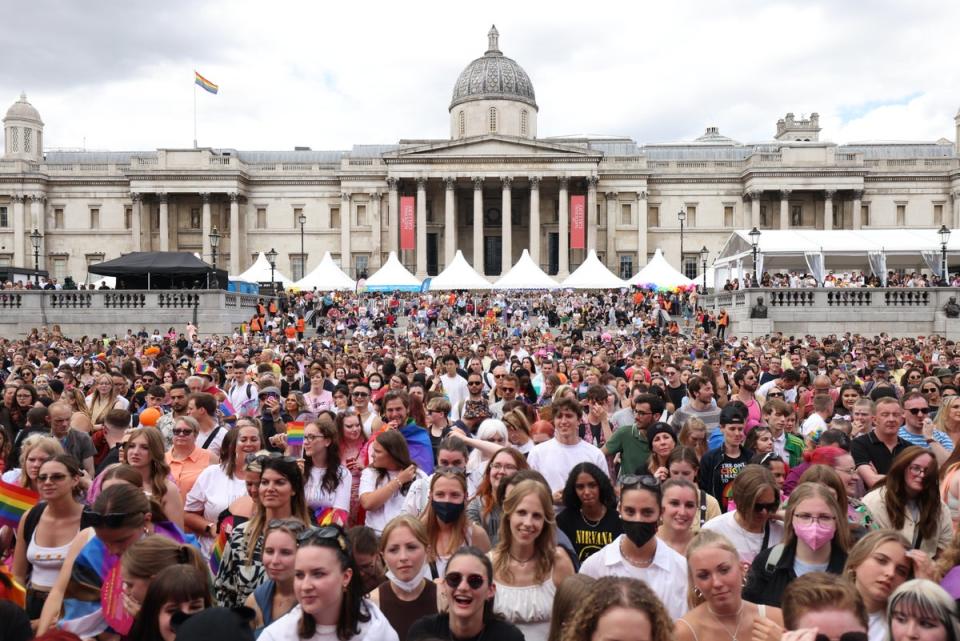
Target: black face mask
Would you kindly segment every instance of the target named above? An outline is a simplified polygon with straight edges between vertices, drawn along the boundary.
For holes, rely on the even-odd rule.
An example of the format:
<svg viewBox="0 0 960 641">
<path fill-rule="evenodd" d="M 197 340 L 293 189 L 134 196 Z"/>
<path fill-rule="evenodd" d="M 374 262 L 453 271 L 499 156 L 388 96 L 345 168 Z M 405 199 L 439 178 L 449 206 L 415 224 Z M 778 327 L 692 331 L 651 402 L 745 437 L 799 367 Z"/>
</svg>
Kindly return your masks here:
<svg viewBox="0 0 960 641">
<path fill-rule="evenodd" d="M 431 503 L 434 513 L 441 522 L 449 524 L 455 522 L 459 519 L 465 508 L 465 503 L 458 503 L 444 502 L 432 500 Z"/>
<path fill-rule="evenodd" d="M 656 535 L 659 525 L 655 522 L 648 522 L 628 521 L 621 519 L 621 523 L 623 532 L 632 543 L 640 548 Z"/>
</svg>

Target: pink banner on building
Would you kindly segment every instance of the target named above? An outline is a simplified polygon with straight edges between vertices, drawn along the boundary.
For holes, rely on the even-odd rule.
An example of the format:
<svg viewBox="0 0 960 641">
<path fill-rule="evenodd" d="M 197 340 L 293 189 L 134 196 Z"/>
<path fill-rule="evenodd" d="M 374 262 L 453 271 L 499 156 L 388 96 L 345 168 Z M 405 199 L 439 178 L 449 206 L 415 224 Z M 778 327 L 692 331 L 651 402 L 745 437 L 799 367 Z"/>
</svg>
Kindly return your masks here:
<svg viewBox="0 0 960 641">
<path fill-rule="evenodd" d="M 585 196 L 581 195 L 572 195 L 570 198 L 570 232 L 571 236 L 570 245 L 571 249 L 585 249 Z"/>
<path fill-rule="evenodd" d="M 400 226 L 400 250 L 411 250 L 415 249 L 415 198 L 412 196 L 402 196 L 400 200 L 399 222 Z"/>
</svg>

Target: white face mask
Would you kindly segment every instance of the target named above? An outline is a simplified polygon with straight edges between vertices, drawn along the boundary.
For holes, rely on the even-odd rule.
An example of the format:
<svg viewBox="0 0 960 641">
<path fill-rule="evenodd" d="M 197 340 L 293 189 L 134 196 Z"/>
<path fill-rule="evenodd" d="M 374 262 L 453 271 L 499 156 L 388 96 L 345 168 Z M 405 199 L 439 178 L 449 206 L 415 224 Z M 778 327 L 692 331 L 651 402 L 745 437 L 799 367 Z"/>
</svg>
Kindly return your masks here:
<svg viewBox="0 0 960 641">
<path fill-rule="evenodd" d="M 379 382 L 373 381 L 374 382 L 370 382 L 370 388 L 374 390 L 380 389 L 381 385 Z"/>
<path fill-rule="evenodd" d="M 398 578 L 392 571 L 388 570 L 386 574 L 387 579 L 403 591 L 406 592 L 412 592 L 418 588 L 422 583 L 424 579 L 430 580 L 429 569 L 427 563 L 424 563 L 419 574 L 410 581 L 405 581 Z"/>
</svg>

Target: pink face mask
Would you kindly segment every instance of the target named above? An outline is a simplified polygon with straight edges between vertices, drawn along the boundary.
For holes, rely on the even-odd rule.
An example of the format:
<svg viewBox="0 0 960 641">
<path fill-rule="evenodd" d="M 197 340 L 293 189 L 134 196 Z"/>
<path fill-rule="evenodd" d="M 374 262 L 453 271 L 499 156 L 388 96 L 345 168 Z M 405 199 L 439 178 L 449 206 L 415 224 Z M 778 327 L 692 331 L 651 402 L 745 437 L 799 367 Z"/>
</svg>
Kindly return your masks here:
<svg viewBox="0 0 960 641">
<path fill-rule="evenodd" d="M 814 551 L 818 550 L 833 539 L 836 530 L 836 525 L 832 523 L 829 525 L 822 525 L 815 521 L 808 524 L 801 524 L 794 521 L 793 526 L 794 531 L 798 538 L 810 547 Z"/>
</svg>

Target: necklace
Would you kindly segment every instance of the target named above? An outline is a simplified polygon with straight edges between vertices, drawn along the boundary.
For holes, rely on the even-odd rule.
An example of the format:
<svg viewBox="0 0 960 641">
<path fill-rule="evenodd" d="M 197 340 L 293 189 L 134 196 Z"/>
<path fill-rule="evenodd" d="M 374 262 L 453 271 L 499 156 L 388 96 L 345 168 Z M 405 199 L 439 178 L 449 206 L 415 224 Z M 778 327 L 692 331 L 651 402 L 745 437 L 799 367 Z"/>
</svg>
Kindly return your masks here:
<svg viewBox="0 0 960 641">
<path fill-rule="evenodd" d="M 630 564 L 636 567 L 649 567 L 653 560 L 655 555 L 654 551 L 654 555 L 647 559 L 641 560 L 635 560 L 631 559 L 628 555 L 624 553 L 623 547 L 623 543 L 621 540 L 620 547 L 620 552 L 622 557 Z"/>
<path fill-rule="evenodd" d="M 582 519 L 586 524 L 589 528 L 595 528 L 599 526 L 605 515 L 605 510 L 601 515 L 595 522 L 591 522 L 587 517 L 582 508 L 581 507 L 580 512 Z"/>
<path fill-rule="evenodd" d="M 744 603 L 741 601 L 740 607 L 735 614 L 729 615 L 718 615 L 711 610 L 708 603 L 706 606 L 707 611 L 731 638 L 732 641 L 738 641 L 737 636 L 742 622 L 740 616 L 744 608 Z M 725 618 L 734 617 L 735 615 L 737 623 L 732 634 L 724 622 L 720 620 L 721 616 Z"/>
<path fill-rule="evenodd" d="M 518 563 L 521 568 L 525 567 L 528 562 L 532 561 L 536 557 L 535 553 L 525 560 L 521 560 L 516 557 L 510 552 L 508 552 L 510 559 Z"/>
</svg>

